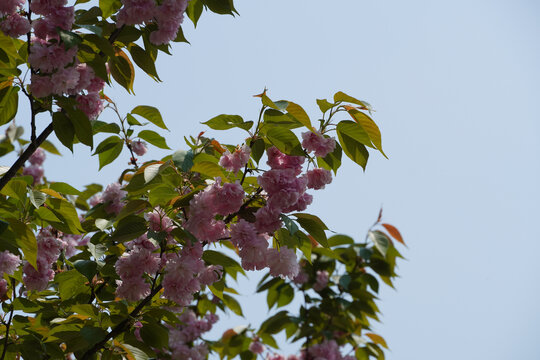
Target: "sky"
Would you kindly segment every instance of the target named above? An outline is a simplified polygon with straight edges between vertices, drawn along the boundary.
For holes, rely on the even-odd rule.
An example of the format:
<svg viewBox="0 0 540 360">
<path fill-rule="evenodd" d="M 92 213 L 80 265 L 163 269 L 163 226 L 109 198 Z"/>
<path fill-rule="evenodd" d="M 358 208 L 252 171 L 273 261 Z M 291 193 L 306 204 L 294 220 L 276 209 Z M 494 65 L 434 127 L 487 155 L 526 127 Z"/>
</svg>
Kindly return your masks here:
<svg viewBox="0 0 540 360">
<path fill-rule="evenodd" d="M 384 148 L 389 160 L 373 152 L 365 172 L 347 160 L 332 184 L 317 194 L 310 210 L 321 217 L 332 230 L 362 239 L 383 206 L 384 220 L 399 227 L 408 246 L 401 251 L 407 259 L 401 262 L 395 290 L 386 288 L 380 294 L 381 322 L 373 328 L 389 342 L 389 360 L 540 359 L 539 263 L 540 241 L 537 231 L 540 214 L 540 108 L 540 6 L 536 1 L 462 0 L 451 1 L 295 0 L 236 0 L 239 17 L 204 14 L 195 30 L 188 20 L 183 28 L 191 44 L 175 44 L 172 57 L 160 56 L 157 65 L 163 84 L 138 73 L 133 97 L 118 86 L 106 91 L 124 113 L 140 103 L 158 107 L 171 131 L 165 135 L 171 148 L 184 150 L 183 136 L 209 130 L 199 123 L 219 114 L 239 114 L 247 120 L 256 120 L 260 102 L 251 96 L 268 87 L 271 99 L 286 99 L 301 104 L 315 120 L 319 114 L 315 98 L 330 98 L 339 90 L 371 103 L 375 109 L 374 118 L 381 128 Z M 65 150 L 63 158 L 48 156 L 46 171 L 51 180 L 64 180 L 67 168 L 70 182 L 81 187 L 89 182 L 112 183 L 127 160 L 127 155 L 98 173 L 98 158 L 90 158 L 88 148 L 76 147 L 74 156 Z M 261 317 L 261 308 L 249 305 L 244 322 L 256 323 Z M 242 143 L 244 134 L 233 132 L 223 142 Z M 250 295 L 255 285 L 242 283 L 241 293 Z M 169 153 L 153 149 L 147 157 L 159 158 Z M 107 112 L 100 119 L 113 122 L 113 112 Z M 207 135 L 223 138 L 222 133 L 207 131 Z M 17 122 L 26 121 L 23 108 Z M 47 126 L 44 118 L 38 126 Z"/>
</svg>

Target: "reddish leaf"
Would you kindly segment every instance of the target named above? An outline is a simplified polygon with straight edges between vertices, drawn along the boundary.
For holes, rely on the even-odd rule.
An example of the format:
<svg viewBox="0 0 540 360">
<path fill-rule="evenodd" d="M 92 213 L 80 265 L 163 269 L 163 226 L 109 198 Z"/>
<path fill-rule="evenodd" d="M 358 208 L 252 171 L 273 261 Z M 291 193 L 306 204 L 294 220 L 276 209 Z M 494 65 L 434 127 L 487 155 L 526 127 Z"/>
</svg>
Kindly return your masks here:
<svg viewBox="0 0 540 360">
<path fill-rule="evenodd" d="M 392 237 L 404 245 L 405 245 L 403 238 L 398 229 L 392 225 L 384 223 L 382 225 L 389 233 Z"/>
</svg>

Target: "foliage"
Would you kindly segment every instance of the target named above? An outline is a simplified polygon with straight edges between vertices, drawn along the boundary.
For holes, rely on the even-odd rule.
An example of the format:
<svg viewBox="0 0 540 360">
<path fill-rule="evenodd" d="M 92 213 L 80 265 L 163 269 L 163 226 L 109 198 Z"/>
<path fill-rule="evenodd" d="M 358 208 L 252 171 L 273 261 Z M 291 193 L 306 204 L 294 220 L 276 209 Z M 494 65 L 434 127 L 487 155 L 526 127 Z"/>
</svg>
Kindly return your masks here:
<svg viewBox="0 0 540 360">
<path fill-rule="evenodd" d="M 136 16 L 129 12 L 130 1 L 77 1 L 74 8 L 35 0 L 28 7 L 9 0 L 0 10 L 0 124 L 7 126 L 0 144 L 0 157 L 15 152 L 19 158 L 10 168 L 2 167 L 0 190 L 0 292 L 3 313 L 0 318 L 0 359 L 72 358 L 83 359 L 203 359 L 211 352 L 222 358 L 255 359 L 258 353 L 279 360 L 276 335 L 283 332 L 289 340 L 301 343 L 301 358 L 384 359 L 385 339 L 369 331 L 373 320 L 378 320 L 377 296 L 380 280 L 391 286 L 399 253 L 391 239 L 404 243 L 397 229 L 378 218 L 363 241 L 331 232 L 319 217 L 304 212 L 314 197 L 304 191 L 323 189 L 339 171 L 343 153 L 365 170 L 370 150 L 383 154 L 380 130 L 371 117 L 370 104 L 338 91 L 331 100 L 317 99 L 322 116 L 314 123 L 300 105 L 286 100 L 272 101 L 266 91 L 256 96 L 262 103 L 257 123 L 235 115 L 221 114 L 203 123 L 211 129 L 223 131 L 234 128 L 247 132 L 244 144 L 225 144 L 202 135 L 186 138 L 186 147 L 173 152 L 158 131 L 168 128 L 157 107 L 140 105 L 121 115 L 114 101 L 105 95 L 104 84 L 118 83 L 132 93 L 136 66 L 153 79 L 160 81 L 155 65 L 158 55 L 170 54 L 170 41 L 186 42 L 180 24 L 184 13 L 196 25 L 204 11 L 233 15 L 236 11 L 231 0 L 141 1 L 150 15 L 138 8 Z M 130 152 L 131 164 L 119 174 L 119 182 L 105 186 L 93 183 L 79 190 L 65 182 L 49 182 L 43 175 L 44 150 L 60 156 L 59 150 L 47 138 L 52 132 L 63 146 L 73 152 L 73 144 L 80 143 L 92 148 L 101 168 L 114 162 L 124 150 Z M 244 314 L 232 281 L 252 270 L 269 270 L 258 285 L 258 292 L 265 292 L 271 315 L 257 328 L 246 326 L 234 327 L 215 340 L 203 338 L 222 312 Z M 24 129 L 14 123 L 21 93 L 31 104 L 30 139 L 23 138 Z M 150 145 L 172 152 L 160 160 L 140 161 Z M 49 113 L 51 122 L 40 135 L 36 134 L 35 118 L 38 113 Z M 119 121 L 108 123 L 98 120 L 102 110 L 115 112 Z M 296 312 L 289 306 L 296 296 L 304 302 Z M 30 24 L 37 38 L 31 40 Z"/>
</svg>

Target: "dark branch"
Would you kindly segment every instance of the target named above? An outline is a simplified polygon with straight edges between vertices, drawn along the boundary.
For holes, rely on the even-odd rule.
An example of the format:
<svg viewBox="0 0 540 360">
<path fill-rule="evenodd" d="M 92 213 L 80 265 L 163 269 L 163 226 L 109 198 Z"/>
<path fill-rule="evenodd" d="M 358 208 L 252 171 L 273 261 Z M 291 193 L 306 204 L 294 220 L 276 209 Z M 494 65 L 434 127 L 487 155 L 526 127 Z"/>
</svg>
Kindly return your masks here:
<svg viewBox="0 0 540 360">
<path fill-rule="evenodd" d="M 106 335 L 104 339 L 97 343 L 91 348 L 85 352 L 81 359 L 82 360 L 87 360 L 91 359 L 92 355 L 94 354 L 103 348 L 109 340 L 113 339 L 122 333 L 129 329 L 131 322 L 133 318 L 138 316 L 140 312 L 162 288 L 162 285 L 157 285 L 153 290 L 147 297 L 140 302 L 137 306 L 129 315 L 129 316 L 117 325 Z"/>
<path fill-rule="evenodd" d="M 30 143 L 26 149 L 23 153 L 3 176 L 0 180 L 0 190 L 15 176 L 18 170 L 22 167 L 25 162 L 37 149 L 46 139 L 53 131 L 53 126 L 51 122 L 36 139 L 36 141 Z"/>
</svg>

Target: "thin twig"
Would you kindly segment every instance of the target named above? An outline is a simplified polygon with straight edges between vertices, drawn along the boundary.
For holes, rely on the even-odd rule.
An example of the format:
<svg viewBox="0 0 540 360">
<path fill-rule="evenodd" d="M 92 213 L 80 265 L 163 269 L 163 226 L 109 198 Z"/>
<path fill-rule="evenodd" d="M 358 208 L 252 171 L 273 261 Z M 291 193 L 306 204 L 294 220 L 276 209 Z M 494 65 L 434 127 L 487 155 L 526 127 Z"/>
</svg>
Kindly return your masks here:
<svg viewBox="0 0 540 360">
<path fill-rule="evenodd" d="M 9 337 L 9 333 L 12 319 L 14 312 L 13 300 L 16 300 L 16 295 L 15 282 L 12 278 L 13 298 L 13 299 L 11 303 L 11 309 L 8 321 L 6 325 L 6 330 L 5 334 L 4 343 L 2 354 L 0 358 L 0 360 L 4 360 L 7 350 Z"/>
</svg>

